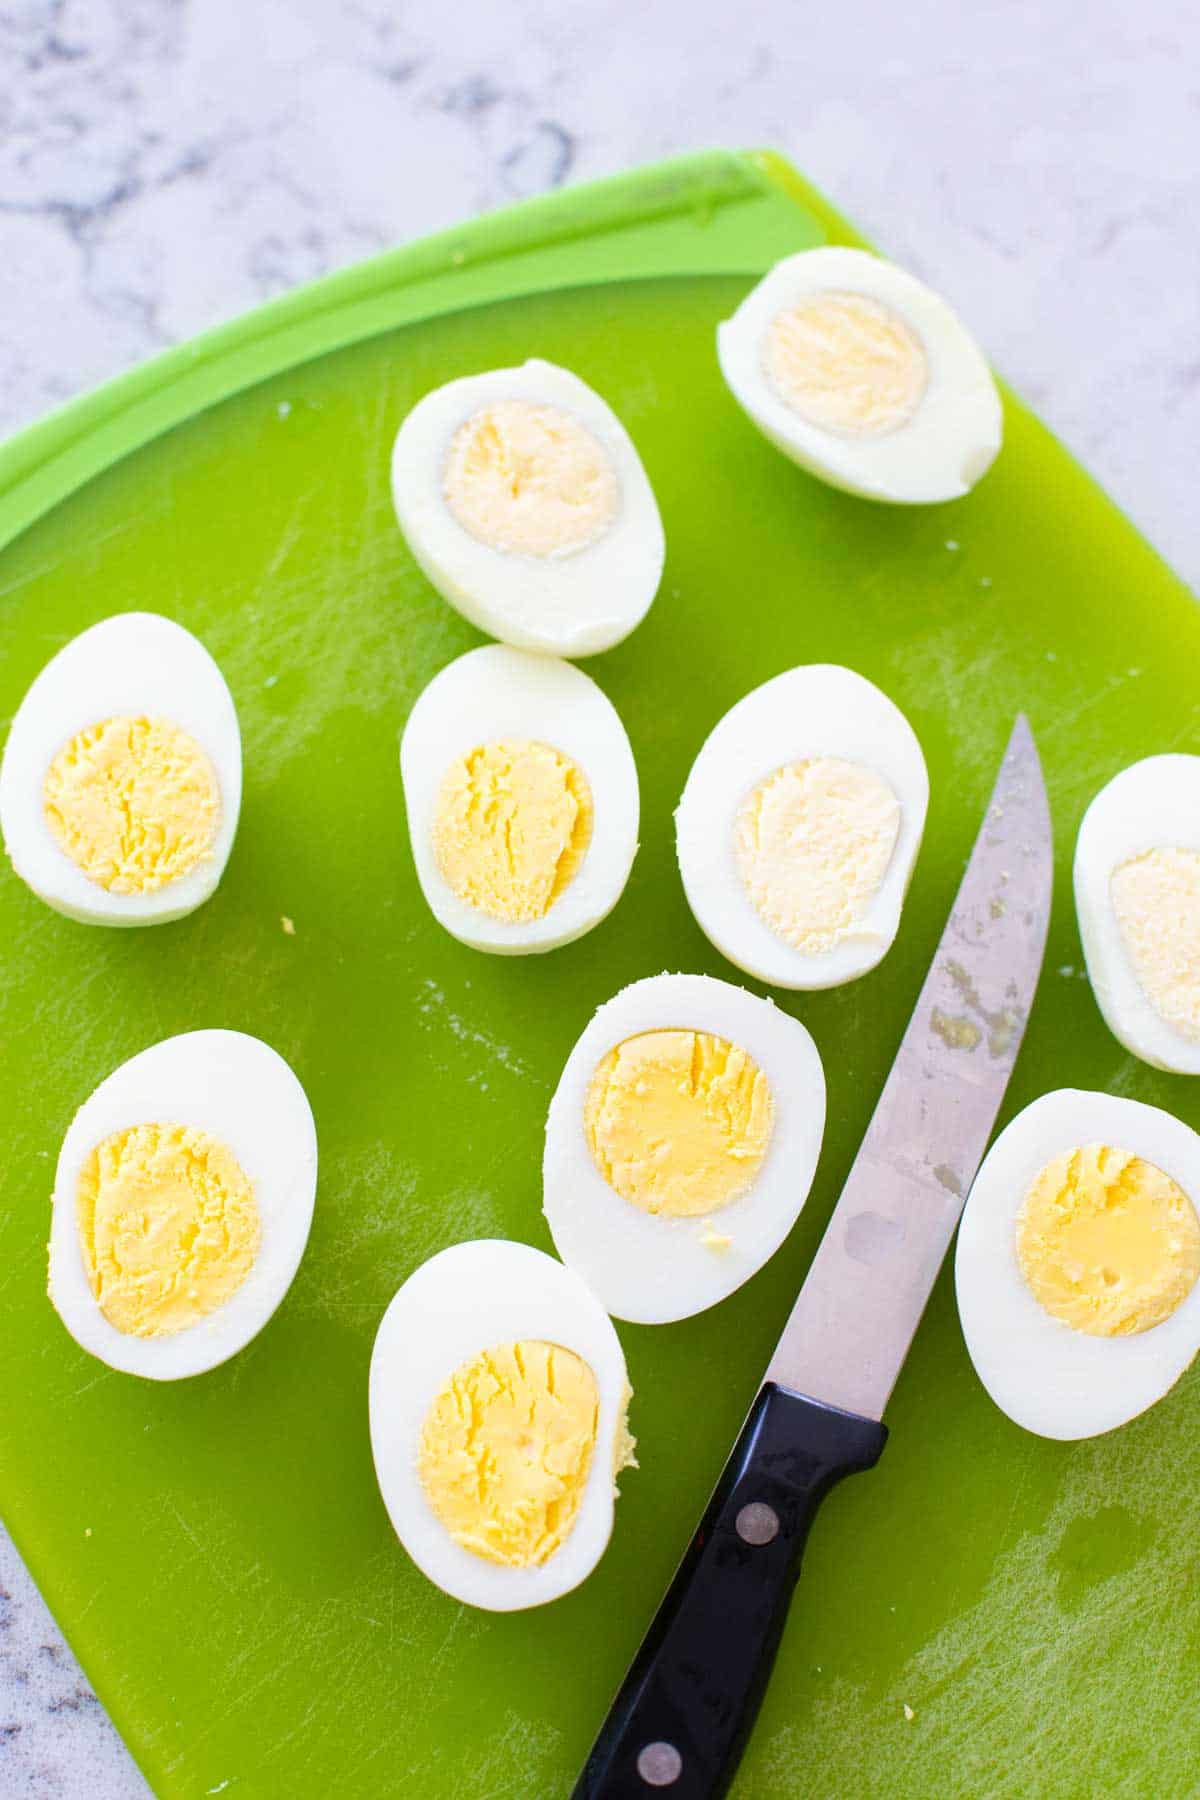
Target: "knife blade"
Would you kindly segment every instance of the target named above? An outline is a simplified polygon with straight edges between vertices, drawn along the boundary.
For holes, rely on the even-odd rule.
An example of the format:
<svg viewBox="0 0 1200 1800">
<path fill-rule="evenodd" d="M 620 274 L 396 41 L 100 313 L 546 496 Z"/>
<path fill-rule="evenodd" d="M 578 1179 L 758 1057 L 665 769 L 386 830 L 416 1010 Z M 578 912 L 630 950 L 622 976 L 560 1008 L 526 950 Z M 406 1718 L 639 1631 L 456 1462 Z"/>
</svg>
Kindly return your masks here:
<svg viewBox="0 0 1200 1800">
<path fill-rule="evenodd" d="M 574 1800 L 640 1800 L 661 1791 L 678 1800 L 715 1800 L 727 1791 L 758 1710 L 782 1633 L 809 1527 L 822 1498 L 846 1475 L 875 1466 L 887 1439 L 882 1416 L 936 1278 L 1003 1098 L 1038 984 L 1053 888 L 1051 828 L 1044 782 L 1032 733 L 1023 714 L 1017 719 L 949 918 L 862 1144 L 766 1372 L 766 1377 L 698 1528 L 605 1721 L 574 1790 Z"/>
<path fill-rule="evenodd" d="M 859 1414 L 881 1419 L 986 1147 L 1018 1050 L 1040 970 L 1048 922 L 1052 876 L 1050 822 L 1042 776 L 1030 728 L 1022 715 L 1016 722 L 975 847 L 901 1045 L 842 1193 L 767 1370 L 767 1379 Z"/>
</svg>

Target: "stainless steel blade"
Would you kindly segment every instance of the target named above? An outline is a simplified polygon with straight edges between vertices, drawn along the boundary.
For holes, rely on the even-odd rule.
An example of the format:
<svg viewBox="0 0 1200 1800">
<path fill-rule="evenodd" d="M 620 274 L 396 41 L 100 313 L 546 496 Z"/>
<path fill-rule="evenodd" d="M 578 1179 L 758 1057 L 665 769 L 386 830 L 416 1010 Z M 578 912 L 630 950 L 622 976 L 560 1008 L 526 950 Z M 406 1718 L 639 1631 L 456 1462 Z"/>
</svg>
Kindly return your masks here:
<svg viewBox="0 0 1200 1800">
<path fill-rule="evenodd" d="M 1027 719 L 1017 721 L 951 914 L 858 1155 L 767 1371 L 767 1379 L 846 1410 L 879 1419 L 894 1386 L 987 1143 L 1015 1060 L 1039 977 L 1049 916 L 1052 884 L 1051 826 L 1040 763 Z"/>
</svg>

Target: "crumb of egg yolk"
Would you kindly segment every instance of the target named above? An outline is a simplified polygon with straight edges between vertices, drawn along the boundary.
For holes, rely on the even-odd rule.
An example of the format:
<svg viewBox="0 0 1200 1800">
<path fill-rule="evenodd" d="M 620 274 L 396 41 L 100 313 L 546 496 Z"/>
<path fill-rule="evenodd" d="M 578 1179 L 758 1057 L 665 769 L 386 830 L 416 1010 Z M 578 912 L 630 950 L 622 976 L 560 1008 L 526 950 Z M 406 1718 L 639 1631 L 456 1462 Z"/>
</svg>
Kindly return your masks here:
<svg viewBox="0 0 1200 1800">
<path fill-rule="evenodd" d="M 714 1212 L 749 1191 L 768 1151 L 773 1125 L 773 1100 L 767 1078 L 744 1049 L 719 1036 L 688 1030 L 668 1029 L 642 1033 L 623 1041 L 605 1055 L 596 1068 L 585 1099 L 584 1128 L 591 1154 L 601 1175 L 620 1196 L 650 1214 L 693 1218 Z"/>
<path fill-rule="evenodd" d="M 1161 1018 L 1189 1042 L 1200 1043 L 1200 853 L 1189 849 L 1159 848 L 1128 860 L 1113 871 L 1110 882 L 1111 898 L 1121 938 L 1140 987 Z"/>
<path fill-rule="evenodd" d="M 633 1395 L 627 1380 L 623 1388 L 621 1407 L 614 1447 L 613 1462 L 614 1494 L 617 1494 L 617 1479 L 626 1468 L 638 1468 L 636 1452 L 637 1442 L 629 1427 L 628 1414 Z"/>
<path fill-rule="evenodd" d="M 208 757 L 192 737 L 167 719 L 118 715 L 77 732 L 53 759 L 43 781 L 43 803 L 46 822 L 61 848 L 92 882 L 118 895 L 148 895 L 187 874 L 211 855 L 221 813 L 217 778 Z"/>
<path fill-rule="evenodd" d="M 1200 1220 L 1190 1199 L 1167 1173 L 1133 1153 L 1101 1144 L 1062 1151 L 1039 1171 L 1025 1197 L 1016 1222 L 1016 1249 L 1021 1272 L 1034 1297 L 1052 1316 L 1089 1335 L 1109 1337 L 1138 1334 L 1166 1320 L 1190 1293 L 1200 1273 Z"/>
<path fill-rule="evenodd" d="M 118 1331 L 149 1339 L 185 1330 L 226 1303 L 241 1286 L 258 1256 L 261 1223 L 253 1185 L 230 1149 L 203 1129 L 175 1124 L 146 1123 L 112 1133 L 92 1150 L 81 1168 L 77 1193 L 77 1222 L 81 1252 L 89 1285 L 103 1315 Z"/>
<path fill-rule="evenodd" d="M 591 791 L 582 769 L 569 757 L 543 742 L 503 739 L 478 747 L 459 759 L 446 771 L 436 803 L 431 842 L 440 872 L 460 901 L 504 923 L 526 923 L 544 917 L 576 875 L 591 841 L 593 818 Z"/>
<path fill-rule="evenodd" d="M 618 479 L 610 456 L 594 435 L 574 416 L 561 408 L 514 399 L 492 403 L 478 410 L 460 426 L 452 439 L 443 474 L 443 495 L 457 522 L 475 539 L 493 549 L 540 558 L 569 555 L 586 547 L 609 529 L 616 515 L 619 499 Z"/>
<path fill-rule="evenodd" d="M 716 1253 L 723 1253 L 732 1247 L 733 1239 L 729 1234 L 717 1232 L 710 1226 L 706 1226 L 700 1235 L 700 1244 Z"/>
<path fill-rule="evenodd" d="M 824 954 L 848 937 L 863 934 L 861 923 L 887 872 L 899 834 L 901 810 L 896 794 L 880 775 L 865 765 L 834 757 L 821 757 L 785 765 L 757 785 L 743 802 L 734 826 L 734 856 L 739 875 L 759 916 L 776 935 L 805 955 Z"/>
<path fill-rule="evenodd" d="M 810 423 L 838 436 L 874 440 L 908 423 L 922 401 L 930 376 L 924 345 L 903 318 L 877 300 L 864 294 L 828 292 L 812 295 L 778 314 L 767 331 L 763 353 L 764 366 L 772 385 L 787 405 Z"/>
<path fill-rule="evenodd" d="M 582 1358 L 557 1344 L 534 1340 L 495 1345 L 458 1367 L 430 1404 L 420 1432 L 417 1465 L 424 1492 L 435 1515 L 456 1542 L 479 1557 L 510 1568 L 542 1565 L 565 1542 L 575 1524 L 587 1484 L 598 1428 L 599 1396 L 594 1372 Z M 618 1465 L 632 1461 L 633 1441 L 626 1430 L 617 1447 Z"/>
</svg>

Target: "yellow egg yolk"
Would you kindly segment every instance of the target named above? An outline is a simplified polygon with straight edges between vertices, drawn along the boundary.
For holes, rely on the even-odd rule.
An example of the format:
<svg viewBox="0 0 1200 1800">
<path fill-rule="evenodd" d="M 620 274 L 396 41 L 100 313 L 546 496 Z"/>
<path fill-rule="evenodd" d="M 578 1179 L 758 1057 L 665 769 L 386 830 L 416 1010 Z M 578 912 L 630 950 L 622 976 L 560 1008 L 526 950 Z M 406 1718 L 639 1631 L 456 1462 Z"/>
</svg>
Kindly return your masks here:
<svg viewBox="0 0 1200 1800">
<path fill-rule="evenodd" d="M 146 1123 L 113 1133 L 94 1148 L 81 1168 L 77 1196 L 77 1219 L 81 1252 L 89 1284 L 102 1313 L 116 1330 L 147 1339 L 184 1330 L 224 1305 L 240 1287 L 255 1262 L 260 1242 L 259 1212 L 252 1184 L 229 1147 L 201 1129 L 173 1124 Z"/>
<path fill-rule="evenodd" d="M 573 760 L 547 744 L 523 740 L 501 740 L 478 747 L 455 762 L 444 777 L 436 804 L 432 835 L 434 853 L 441 875 L 462 902 L 505 923 L 525 923 L 544 917 L 576 875 L 591 840 L 593 816 L 591 793 L 585 774 Z"/>
<path fill-rule="evenodd" d="M 789 406 L 810 423 L 836 435 L 858 439 L 878 438 L 902 426 L 915 414 L 929 380 L 928 362 L 920 339 L 900 316 L 874 298 L 862 294 L 830 292 L 812 295 L 777 315 L 768 330 L 764 347 L 764 364 L 772 386 Z"/>
<path fill-rule="evenodd" d="M 421 1430 L 418 1452 L 418 1473 L 432 1511 L 458 1544 L 482 1558 L 510 1567 L 540 1566 L 563 1545 L 575 1524 L 586 1487 L 597 1436 L 599 1397 L 594 1371 L 578 1355 L 551 1342 L 525 1341 L 497 1345 L 458 1367 L 428 1408 Z"/>
<path fill-rule="evenodd" d="M 780 768 L 748 794 L 734 823 L 735 864 L 755 910 L 775 934 L 805 955 L 825 954 L 848 936 L 863 935 L 861 923 L 887 872 L 899 834 L 901 811 L 895 792 L 879 774 L 864 765 L 833 757 L 801 761 Z"/>
<path fill-rule="evenodd" d="M 1131 1335 L 1150 1329 L 1170 1316 L 1191 1291 L 1200 1273 L 1200 1222 L 1191 1201 L 1168 1174 L 1129 1151 L 1098 1144 L 1063 1151 L 1040 1170 L 1027 1192 L 1016 1222 L 1016 1250 L 1021 1271 L 1034 1296 L 1049 1313 L 1081 1332 L 1104 1337 Z"/>
<path fill-rule="evenodd" d="M 1189 849 L 1159 848 L 1127 861 L 1112 872 L 1110 887 L 1112 902 L 1123 944 L 1143 993 L 1166 1023 L 1192 1043 L 1200 1043 L 1200 854 Z"/>
<path fill-rule="evenodd" d="M 444 497 L 457 522 L 477 540 L 494 549 L 540 558 L 569 555 L 595 541 L 612 525 L 619 503 L 618 478 L 608 453 L 592 433 L 570 413 L 553 406 L 508 399 L 481 408 L 458 429 L 450 445 L 443 478 Z"/>
<path fill-rule="evenodd" d="M 768 1150 L 773 1124 L 773 1103 L 768 1080 L 744 1049 L 718 1036 L 689 1030 L 665 1029 L 632 1036 L 607 1053 L 595 1070 L 585 1101 L 584 1129 L 597 1170 L 622 1198 L 652 1214 L 691 1218 L 715 1212 L 750 1190 Z"/>
<path fill-rule="evenodd" d="M 92 882 L 118 895 L 148 895 L 185 875 L 211 855 L 220 820 L 220 796 L 214 768 L 196 740 L 167 719 L 118 716 L 80 730 L 55 756 L 44 779 L 43 798 L 45 821 L 62 849 Z"/>
</svg>

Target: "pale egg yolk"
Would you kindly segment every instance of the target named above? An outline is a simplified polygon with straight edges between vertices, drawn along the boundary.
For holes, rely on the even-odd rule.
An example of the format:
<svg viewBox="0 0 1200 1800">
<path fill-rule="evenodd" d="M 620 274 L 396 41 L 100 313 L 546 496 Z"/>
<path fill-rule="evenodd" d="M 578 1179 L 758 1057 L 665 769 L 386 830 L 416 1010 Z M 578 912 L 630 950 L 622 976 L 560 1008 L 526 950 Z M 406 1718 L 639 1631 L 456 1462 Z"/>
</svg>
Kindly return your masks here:
<svg viewBox="0 0 1200 1800">
<path fill-rule="evenodd" d="M 586 1487 L 597 1435 L 599 1400 L 595 1374 L 583 1359 L 563 1347 L 540 1340 L 497 1345 L 458 1367 L 434 1399 L 422 1424 L 418 1453 L 418 1473 L 431 1509 L 460 1546 L 490 1561 L 511 1567 L 542 1565 L 565 1541 L 575 1524 Z"/>
<path fill-rule="evenodd" d="M 779 769 L 750 792 L 739 811 L 734 828 L 735 863 L 750 899 L 762 919 L 776 935 L 805 955 L 825 954 L 848 936 L 863 935 L 861 923 L 885 876 L 896 845 L 902 811 L 897 796 L 880 774 L 863 765 L 832 757 L 797 762 Z"/>
<path fill-rule="evenodd" d="M 481 543 L 497 550 L 541 558 L 569 555 L 592 543 L 612 525 L 620 502 L 617 475 L 608 453 L 592 433 L 569 412 L 553 406 L 510 400 L 489 404 L 475 413 L 458 429 L 451 443 L 443 475 L 443 495 L 457 522 Z"/>
<path fill-rule="evenodd" d="M 43 799 L 46 822 L 60 846 L 92 882 L 118 895 L 150 894 L 185 875 L 211 855 L 220 820 L 220 798 L 216 775 L 206 754 L 192 737 L 167 719 L 118 716 L 80 730 L 56 755 L 44 779 Z"/>
<path fill-rule="evenodd" d="M 764 363 L 768 377 L 780 397 L 806 421 L 834 434 L 855 439 L 879 438 L 908 422 L 920 404 L 929 380 L 928 361 L 920 339 L 901 317 L 877 300 L 863 294 L 830 292 L 812 295 L 778 314 L 768 330 L 764 347 Z"/>
<path fill-rule="evenodd" d="M 746 1193 L 755 1181 L 769 1147 L 773 1123 L 773 1101 L 767 1078 L 744 1049 L 721 1037 L 689 1030 L 665 1029 L 632 1036 L 607 1053 L 595 1070 L 585 1101 L 584 1129 L 597 1170 L 621 1197 L 651 1214 L 689 1218 L 712 1213 Z"/>
<path fill-rule="evenodd" d="M 120 1332 L 147 1338 L 180 1332 L 214 1312 L 236 1293 L 256 1260 L 260 1241 L 259 1213 L 252 1183 L 229 1148 L 202 1129 L 174 1124 L 146 1123 L 113 1133 L 94 1148 L 84 1163 L 78 1183 L 77 1218 L 81 1252 L 89 1284 L 103 1315 Z"/>
<path fill-rule="evenodd" d="M 1165 1022 L 1191 1043 L 1200 1043 L 1200 854 L 1189 849 L 1159 848 L 1125 862 L 1111 876 L 1111 898 L 1122 941 L 1142 991 Z"/>
<path fill-rule="evenodd" d="M 1131 1335 L 1150 1329 L 1170 1316 L 1191 1291 L 1200 1273 L 1200 1223 L 1192 1202 L 1166 1173 L 1135 1154 L 1100 1143 L 1061 1152 L 1039 1171 L 1026 1195 L 1016 1222 L 1016 1248 L 1021 1271 L 1034 1296 L 1049 1313 L 1081 1332 L 1104 1337 Z"/>
<path fill-rule="evenodd" d="M 593 814 L 591 791 L 584 773 L 572 759 L 547 744 L 525 740 L 500 740 L 475 748 L 455 762 L 444 777 L 436 804 L 432 835 L 433 850 L 442 877 L 462 902 L 505 923 L 525 923 L 544 917 L 576 875 L 591 841 Z"/>
</svg>

